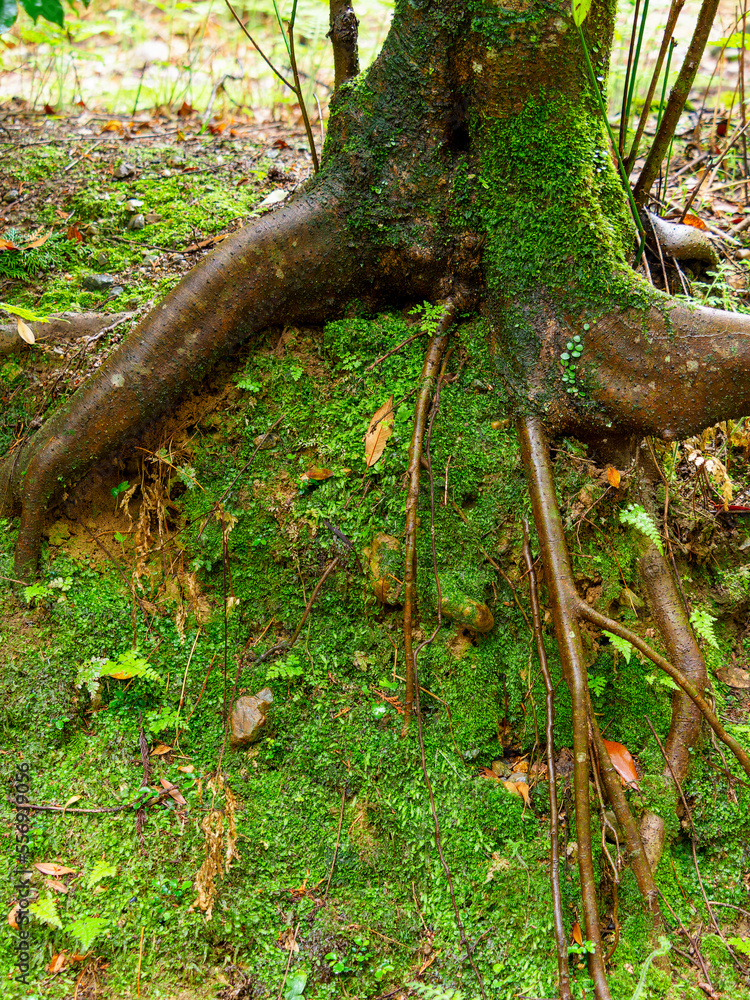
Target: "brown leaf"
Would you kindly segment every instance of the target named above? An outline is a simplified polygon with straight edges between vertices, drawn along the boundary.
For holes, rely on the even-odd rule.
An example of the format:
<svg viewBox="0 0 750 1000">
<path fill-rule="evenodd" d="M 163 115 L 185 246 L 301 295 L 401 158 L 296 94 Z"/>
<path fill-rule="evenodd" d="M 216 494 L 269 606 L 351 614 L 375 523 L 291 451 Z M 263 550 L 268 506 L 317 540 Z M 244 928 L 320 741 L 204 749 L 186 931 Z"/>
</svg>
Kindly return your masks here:
<svg viewBox="0 0 750 1000">
<path fill-rule="evenodd" d="M 186 801 L 179 790 L 178 787 L 164 778 L 159 779 L 163 787 L 170 795 L 177 804 L 183 806 L 187 805 Z"/>
<path fill-rule="evenodd" d="M 58 879 L 49 878 L 44 880 L 47 887 L 57 892 L 67 894 L 69 891 L 68 887 Z"/>
<path fill-rule="evenodd" d="M 51 231 L 44 236 L 36 238 L 25 247 L 25 249 L 42 247 L 53 234 Z"/>
<path fill-rule="evenodd" d="M 621 479 L 620 472 L 611 466 L 607 468 L 606 473 L 607 479 L 609 483 L 613 488 L 618 489 L 620 485 Z"/>
<path fill-rule="evenodd" d="M 0 250 L 18 250 L 19 248 L 17 245 L 6 239 L 0 238 Z"/>
<path fill-rule="evenodd" d="M 638 789 L 638 775 L 634 760 L 628 749 L 620 743 L 604 740 L 603 742 L 607 749 L 613 766 L 626 784 L 632 784 Z"/>
<path fill-rule="evenodd" d="M 484 767 L 480 767 L 480 775 L 485 778 L 492 780 L 499 781 L 499 778 L 491 768 Z"/>
<path fill-rule="evenodd" d="M 576 920 L 572 928 L 572 940 L 576 943 L 582 946 L 583 940 L 582 933 L 580 925 Z"/>
<path fill-rule="evenodd" d="M 519 782 L 506 781 L 501 782 L 507 790 L 512 794 L 516 795 L 521 796 L 521 793 L 518 787 Z"/>
<path fill-rule="evenodd" d="M 195 110 L 187 101 L 184 101 L 182 105 L 177 112 L 178 117 L 188 117 L 193 114 L 194 114 Z"/>
<path fill-rule="evenodd" d="M 173 748 L 164 744 L 159 744 L 150 752 L 150 756 L 160 756 L 169 753 Z"/>
<path fill-rule="evenodd" d="M 691 213 L 687 213 L 682 221 L 682 223 L 704 231 L 708 231 L 707 225 L 698 217 Z"/>
<path fill-rule="evenodd" d="M 65 968 L 66 962 L 66 953 L 64 951 L 52 956 L 53 957 L 47 967 L 47 971 L 52 974 L 57 974 Z"/>
<path fill-rule="evenodd" d="M 189 774 L 193 773 L 195 769 L 194 765 L 191 764 L 187 765 L 179 766 L 178 769 L 181 772 Z"/>
<path fill-rule="evenodd" d="M 716 670 L 717 676 L 723 683 L 737 689 L 746 689 L 750 688 L 750 673 L 746 670 L 739 668 L 730 665 Z"/>
<path fill-rule="evenodd" d="M 393 396 L 391 396 L 386 403 L 375 412 L 371 420 L 364 440 L 365 446 L 366 468 L 372 467 L 380 458 L 393 431 Z"/>
<path fill-rule="evenodd" d="M 17 330 L 19 335 L 23 341 L 30 345 L 35 344 L 35 336 L 31 328 L 19 317 L 17 320 Z"/>
<path fill-rule="evenodd" d="M 301 477 L 302 480 L 324 481 L 333 476 L 333 472 L 329 469 L 314 467 L 312 467 L 305 472 Z"/>
<path fill-rule="evenodd" d="M 69 240 L 77 242 L 83 242 L 83 237 L 78 228 L 77 223 L 73 223 L 68 229 L 66 235 Z"/>
<path fill-rule="evenodd" d="M 43 874 L 56 877 L 67 874 L 71 874 L 75 872 L 75 869 L 55 863 L 50 863 L 40 862 L 33 865 L 35 868 Z"/>
<path fill-rule="evenodd" d="M 8 915 L 7 920 L 8 925 L 13 929 L 18 930 L 18 926 L 16 918 L 20 908 L 20 906 L 17 902 L 9 911 Z"/>
<path fill-rule="evenodd" d="M 47 115 L 54 115 L 57 113 L 55 108 L 49 104 L 45 102 L 44 109 L 44 113 Z"/>
<path fill-rule="evenodd" d="M 100 131 L 100 134 L 106 132 L 124 132 L 123 125 L 119 121 L 113 120 L 108 120 L 103 126 Z"/>
<path fill-rule="evenodd" d="M 529 793 L 529 785 L 525 782 L 515 782 L 516 787 L 521 796 L 522 796 L 527 807 L 531 808 L 530 798 Z"/>
</svg>

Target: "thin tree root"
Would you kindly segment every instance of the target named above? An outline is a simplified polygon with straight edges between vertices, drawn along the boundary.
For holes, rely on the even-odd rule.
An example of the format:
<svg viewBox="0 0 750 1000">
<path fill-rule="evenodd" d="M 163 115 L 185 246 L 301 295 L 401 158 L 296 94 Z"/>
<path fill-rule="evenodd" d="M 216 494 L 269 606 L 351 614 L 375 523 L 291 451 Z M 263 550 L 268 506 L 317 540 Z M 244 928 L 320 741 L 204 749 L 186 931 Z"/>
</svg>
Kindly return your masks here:
<svg viewBox="0 0 750 1000">
<path fill-rule="evenodd" d="M 523 416 L 518 420 L 518 430 L 537 532 L 539 539 L 553 620 L 561 658 L 563 674 L 571 694 L 574 753 L 574 789 L 579 868 L 581 883 L 582 906 L 587 938 L 593 945 L 593 953 L 589 954 L 589 968 L 597 1000 L 611 1000 L 604 965 L 592 852 L 589 786 L 588 691 L 585 663 L 576 607 L 577 597 L 559 509 L 555 493 L 549 451 L 542 421 L 538 416 Z"/>
<path fill-rule="evenodd" d="M 446 305 L 435 333 L 429 342 L 421 375 L 418 396 L 415 406 L 413 430 L 409 451 L 409 462 L 407 474 L 409 484 L 406 505 L 404 596 L 404 641 L 406 665 L 406 679 L 404 731 L 407 730 L 415 702 L 415 680 L 412 629 L 417 607 L 416 578 L 416 539 L 420 473 L 422 465 L 423 441 L 427 423 L 429 406 L 434 392 L 441 361 L 447 344 L 447 332 L 453 321 L 457 308 L 457 303 L 451 299 Z"/>
<path fill-rule="evenodd" d="M 559 825 L 554 746 L 554 689 L 548 667 L 543 640 L 541 616 L 533 562 L 529 541 L 528 522 L 523 520 L 524 541 L 523 552 L 528 572 L 534 632 L 539 660 L 544 681 L 546 696 L 546 750 L 550 795 L 550 819 L 551 859 L 550 872 L 558 966 L 558 980 L 560 1000 L 570 1000 L 571 995 L 568 959 L 568 944 L 564 924 L 559 876 Z"/>
<path fill-rule="evenodd" d="M 654 650 L 639 636 L 616 621 L 608 618 L 578 598 L 576 605 L 576 610 L 579 617 L 626 640 L 673 679 L 700 711 L 717 736 L 733 753 L 745 772 L 750 778 L 750 757 L 741 745 L 723 727 L 706 700 L 692 683 L 673 664 Z"/>
</svg>

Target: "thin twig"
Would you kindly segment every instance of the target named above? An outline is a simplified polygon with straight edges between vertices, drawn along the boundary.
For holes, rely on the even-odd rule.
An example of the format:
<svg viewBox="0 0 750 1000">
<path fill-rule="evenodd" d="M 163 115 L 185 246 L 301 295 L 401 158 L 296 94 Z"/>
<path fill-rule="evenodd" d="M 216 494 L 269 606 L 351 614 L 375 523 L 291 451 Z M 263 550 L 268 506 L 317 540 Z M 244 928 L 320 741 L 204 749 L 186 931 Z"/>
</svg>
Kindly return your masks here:
<svg viewBox="0 0 750 1000">
<path fill-rule="evenodd" d="M 231 4 L 229 0 L 225 0 L 227 6 L 238 24 L 250 42 L 271 70 L 281 82 L 293 92 L 295 92 L 295 86 L 282 75 L 269 60 L 249 33 Z"/>
</svg>

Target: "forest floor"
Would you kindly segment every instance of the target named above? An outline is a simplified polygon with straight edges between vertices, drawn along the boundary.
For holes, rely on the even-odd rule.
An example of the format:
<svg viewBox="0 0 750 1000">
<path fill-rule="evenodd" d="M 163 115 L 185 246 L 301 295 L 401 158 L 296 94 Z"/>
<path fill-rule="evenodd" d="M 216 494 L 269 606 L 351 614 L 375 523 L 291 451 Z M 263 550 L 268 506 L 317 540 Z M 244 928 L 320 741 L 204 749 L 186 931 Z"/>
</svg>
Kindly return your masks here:
<svg viewBox="0 0 750 1000">
<path fill-rule="evenodd" d="M 19 590 L 12 578 L 13 523 L 0 524 L 0 772 L 10 792 L 28 763 L 36 812 L 30 829 L 31 967 L 28 985 L 15 978 L 17 900 L 12 812 L 0 819 L 7 927 L 0 942 L 4 998 L 131 998 L 475 998 L 479 991 L 462 952 L 420 764 L 415 727 L 402 738 L 401 564 L 404 488 L 414 391 L 422 364 L 428 309 L 363 316 L 354 305 L 347 317 L 320 328 L 272 328 L 224 362 L 167 417 L 76 485 L 48 518 L 39 584 Z M 222 109 L 204 118 L 184 100 L 166 112 L 56 115 L 10 99 L 0 107 L 0 151 L 0 202 L 0 454 L 11 449 L 96 369 L 144 313 L 229 232 L 288 197 L 312 169 L 303 131 L 289 108 L 280 122 Z M 487 375 L 485 327 L 477 317 L 458 330 L 432 443 L 438 569 L 451 614 L 420 662 L 427 756 L 455 898 L 490 998 L 552 997 L 556 974 L 549 885 L 549 802 L 543 758 L 544 692 L 532 654 L 520 521 L 530 509 L 514 431 Z M 591 690 L 605 735 L 634 754 L 640 783 L 628 791 L 632 807 L 663 812 L 670 837 L 656 877 L 664 894 L 672 950 L 666 965 L 653 962 L 653 945 L 634 882 L 614 845 L 601 841 L 596 858 L 614 998 L 747 998 L 750 939 L 750 794 L 736 767 L 706 735 L 678 810 L 659 777 L 664 765 L 645 716 L 662 738 L 669 727 L 671 688 L 627 649 L 592 629 L 586 635 Z M 750 428 L 740 419 L 675 445 L 651 444 L 668 488 L 663 523 L 651 526 L 671 549 L 709 667 L 717 711 L 736 737 L 750 747 Z M 623 513 L 640 499 L 637 470 L 616 469 L 568 439 L 555 448 L 558 491 L 581 596 L 658 643 L 637 575 L 639 532 Z M 740 144 L 704 182 L 691 210 L 715 238 L 720 266 L 650 258 L 653 280 L 725 308 L 749 310 L 743 159 Z M 563 892 L 577 995 L 591 996 L 577 921 L 578 878 L 570 785 L 570 703 L 563 686 L 558 692 L 555 736 L 565 834 Z M 727 105 L 717 101 L 702 118 L 686 115 L 663 199 L 682 209 L 692 188 L 727 147 Z M 258 742 L 233 749 L 224 721 L 235 699 L 268 687 L 275 698 Z M 392 396 L 394 428 L 377 463 L 368 462 L 364 440 L 372 416 Z M 430 571 L 419 579 L 423 631 L 432 632 L 436 596 Z M 293 649 L 262 657 L 296 631 L 319 580 L 336 559 Z M 466 607 L 489 607 L 495 627 L 480 633 Z M 36 320 L 61 312 L 90 318 L 46 325 Z M 551 632 L 544 637 L 556 680 L 560 668 Z M 422 533 L 419 565 L 431 566 L 428 532 Z"/>
</svg>

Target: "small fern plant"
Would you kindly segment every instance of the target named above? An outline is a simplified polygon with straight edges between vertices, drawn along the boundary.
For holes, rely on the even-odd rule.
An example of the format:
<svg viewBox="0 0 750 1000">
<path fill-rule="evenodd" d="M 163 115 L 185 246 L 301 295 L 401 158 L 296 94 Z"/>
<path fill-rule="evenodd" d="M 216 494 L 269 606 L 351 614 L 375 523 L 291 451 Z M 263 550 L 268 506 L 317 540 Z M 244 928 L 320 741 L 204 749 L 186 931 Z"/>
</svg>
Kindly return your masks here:
<svg viewBox="0 0 750 1000">
<path fill-rule="evenodd" d="M 132 649 L 120 654 L 115 660 L 98 657 L 94 657 L 79 666 L 76 682 L 77 687 L 86 687 L 93 699 L 99 688 L 99 679 L 105 676 L 120 680 L 129 680 L 133 678 L 142 678 L 160 685 L 164 684 L 163 679 L 159 673 L 149 666 L 146 659 L 139 655 L 138 651 Z"/>
<path fill-rule="evenodd" d="M 633 504 L 629 504 L 625 509 L 620 511 L 620 520 L 622 524 L 628 525 L 647 537 L 656 547 L 661 554 L 663 554 L 663 547 L 660 535 L 651 517 L 641 505 Z"/>
<path fill-rule="evenodd" d="M 702 608 L 697 608 L 692 611 L 689 620 L 697 635 L 705 641 L 707 645 L 715 650 L 719 651 L 719 644 L 715 632 L 714 627 L 716 620 L 709 612 Z"/>
</svg>

